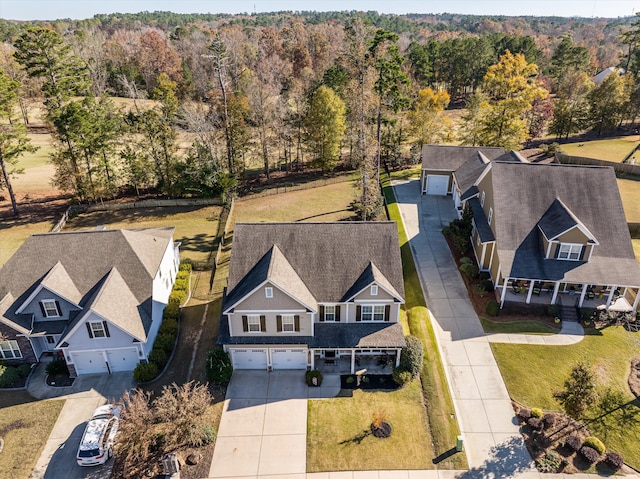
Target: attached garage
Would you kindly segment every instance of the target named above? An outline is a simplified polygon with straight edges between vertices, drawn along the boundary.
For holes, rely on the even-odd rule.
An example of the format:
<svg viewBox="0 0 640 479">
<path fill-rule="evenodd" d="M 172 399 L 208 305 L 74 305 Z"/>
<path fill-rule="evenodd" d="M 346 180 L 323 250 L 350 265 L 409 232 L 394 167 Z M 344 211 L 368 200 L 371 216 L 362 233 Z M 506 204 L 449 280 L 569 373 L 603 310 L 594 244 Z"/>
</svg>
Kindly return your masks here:
<svg viewBox="0 0 640 479">
<path fill-rule="evenodd" d="M 267 370 L 267 349 L 230 349 L 232 364 L 234 369 L 256 369 Z"/>
<path fill-rule="evenodd" d="M 108 373 L 107 365 L 102 351 L 89 351 L 85 352 L 75 352 L 71 353 L 71 359 L 75 366 L 76 372 L 78 375 L 87 374 Z"/>
<path fill-rule="evenodd" d="M 128 371 L 133 371 L 139 362 L 138 353 L 137 348 L 128 348 L 126 349 L 119 349 L 108 351 L 107 355 L 111 372 Z"/>
<path fill-rule="evenodd" d="M 308 358 L 307 349 L 297 348 L 299 349 L 272 349 L 271 354 L 272 366 L 274 370 L 279 369 L 307 369 Z"/>
<path fill-rule="evenodd" d="M 449 187 L 450 176 L 446 175 L 435 175 L 427 174 L 425 181 L 425 188 L 426 194 L 433 195 L 440 195 L 444 196 L 447 195 Z"/>
</svg>

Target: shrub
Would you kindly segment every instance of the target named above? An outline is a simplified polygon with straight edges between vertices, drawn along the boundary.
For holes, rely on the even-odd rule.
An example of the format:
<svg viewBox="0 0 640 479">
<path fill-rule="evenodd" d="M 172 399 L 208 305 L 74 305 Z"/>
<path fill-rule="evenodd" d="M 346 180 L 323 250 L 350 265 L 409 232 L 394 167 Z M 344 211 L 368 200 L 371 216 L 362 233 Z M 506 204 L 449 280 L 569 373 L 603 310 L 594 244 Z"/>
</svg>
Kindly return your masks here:
<svg viewBox="0 0 640 479">
<path fill-rule="evenodd" d="M 18 381 L 19 377 L 18 371 L 15 367 L 11 366 L 0 366 L 0 386 L 4 387 L 9 386 L 13 384 Z"/>
<path fill-rule="evenodd" d="M 542 418 L 544 414 L 541 408 L 532 408 L 531 411 L 531 416 L 537 418 Z"/>
<path fill-rule="evenodd" d="M 583 443 L 583 447 L 585 446 L 590 447 L 594 449 L 600 454 L 604 454 L 606 450 L 606 448 L 603 442 L 599 439 L 595 437 L 591 436 L 585 439 Z"/>
<path fill-rule="evenodd" d="M 17 367 L 19 376 L 20 378 L 24 378 L 28 377 L 31 371 L 31 364 L 26 363 L 22 363 L 24 364 L 21 364 Z"/>
<path fill-rule="evenodd" d="M 179 305 L 183 304 L 186 300 L 187 299 L 187 295 L 186 291 L 182 291 L 180 290 L 178 291 L 172 291 L 169 297 L 169 304 L 174 303 L 178 305 Z"/>
<path fill-rule="evenodd" d="M 416 336 L 407 336 L 405 339 L 407 344 L 406 348 L 403 348 L 401 352 L 399 365 L 405 370 L 410 372 L 413 378 L 414 377 L 418 376 L 422 370 L 423 366 L 424 352 L 422 342 Z"/>
<path fill-rule="evenodd" d="M 536 462 L 536 466 L 539 471 L 545 473 L 552 473 L 557 472 L 563 461 L 562 457 L 555 451 L 552 450 L 547 452 L 540 458 Z"/>
<path fill-rule="evenodd" d="M 305 377 L 307 385 L 310 386 L 321 386 L 323 378 L 323 376 L 321 372 L 317 370 L 311 370 L 306 373 L 306 377 Z M 315 385 L 314 382 L 314 377 L 315 379 Z"/>
<path fill-rule="evenodd" d="M 179 271 L 186 271 L 191 272 L 192 270 L 192 260 L 188 258 L 184 258 L 186 259 L 182 260 L 179 266 Z"/>
<path fill-rule="evenodd" d="M 355 380 L 356 379 L 352 376 L 347 376 L 345 380 L 346 383 L 348 384 L 352 384 Z"/>
<path fill-rule="evenodd" d="M 473 260 L 470 258 L 466 256 L 462 256 L 464 257 L 461 257 L 459 262 L 460 262 L 461 266 L 463 264 L 473 264 Z"/>
<path fill-rule="evenodd" d="M 472 210 L 467 206 L 463 212 L 462 218 L 451 221 L 448 226 L 442 231 L 449 235 L 457 250 L 461 253 L 465 253 L 471 246 L 470 239 L 473 228 L 472 223 Z"/>
<path fill-rule="evenodd" d="M 620 470 L 624 464 L 623 459 L 621 455 L 613 452 L 607 452 L 603 461 L 608 467 L 614 471 Z"/>
<path fill-rule="evenodd" d="M 401 367 L 394 367 L 392 373 L 392 377 L 395 383 L 402 387 L 411 382 L 413 378 L 411 372 Z"/>
<path fill-rule="evenodd" d="M 492 300 L 487 303 L 486 310 L 487 315 L 494 317 L 498 315 L 500 308 L 500 303 L 497 302 Z"/>
<path fill-rule="evenodd" d="M 47 365 L 45 370 L 47 374 L 51 376 L 68 375 L 69 373 L 66 362 L 63 358 L 55 358 Z"/>
<path fill-rule="evenodd" d="M 158 366 L 154 363 L 144 363 L 138 364 L 134 370 L 134 377 L 135 381 L 140 382 L 146 382 L 151 380 L 155 378 L 158 374 Z"/>
<path fill-rule="evenodd" d="M 169 357 L 173 349 L 175 342 L 175 335 L 168 334 L 166 333 L 162 333 L 157 335 L 153 348 L 156 349 L 160 349 L 164 351 Z"/>
<path fill-rule="evenodd" d="M 173 290 L 174 292 L 179 291 L 187 291 L 189 288 L 188 279 L 176 279 L 175 284 L 174 282 Z"/>
<path fill-rule="evenodd" d="M 163 318 L 166 319 L 173 319 L 177 320 L 179 318 L 180 314 L 180 307 L 178 303 L 172 303 L 170 302 L 165 308 L 164 312 L 163 313 Z"/>
<path fill-rule="evenodd" d="M 580 450 L 582 443 L 581 439 L 577 436 L 573 435 L 568 437 L 565 441 L 565 446 L 571 450 L 576 451 Z"/>
<path fill-rule="evenodd" d="M 167 334 L 175 337 L 178 331 L 178 324 L 176 320 L 171 318 L 165 318 L 162 322 L 159 328 L 158 334 Z"/>
<path fill-rule="evenodd" d="M 554 415 L 550 413 L 546 413 L 542 418 L 544 425 L 545 429 L 547 429 L 554 426 L 555 422 L 555 417 Z"/>
<path fill-rule="evenodd" d="M 216 430 L 212 425 L 207 423 L 201 426 L 200 430 L 202 435 L 201 440 L 199 441 L 201 445 L 206 445 L 210 444 L 214 442 L 217 436 Z M 194 443 L 193 446 L 197 446 Z"/>
<path fill-rule="evenodd" d="M 493 282 L 489 279 L 485 279 L 484 281 L 483 279 L 481 284 L 482 284 L 487 292 L 493 292 L 494 290 L 494 286 Z"/>
<path fill-rule="evenodd" d="M 591 447 L 587 446 L 584 446 L 580 449 L 580 453 L 584 459 L 588 461 L 590 463 L 594 463 L 598 461 L 600 457 L 600 453 L 596 450 Z"/>
<path fill-rule="evenodd" d="M 209 380 L 210 381 L 217 384 L 228 384 L 231 379 L 233 368 L 228 353 L 225 352 L 222 347 L 216 347 L 209 352 L 206 363 L 206 373 Z"/>
<path fill-rule="evenodd" d="M 532 417 L 527 420 L 527 425 L 532 429 L 539 432 L 543 430 L 544 425 L 542 419 L 536 417 Z"/>
<path fill-rule="evenodd" d="M 478 278 L 481 282 L 482 281 L 490 280 L 490 276 L 489 272 L 485 271 L 481 271 L 482 272 L 479 272 Z"/>
<path fill-rule="evenodd" d="M 517 417 L 520 423 L 526 423 L 527 421 L 531 416 L 531 411 L 527 408 L 521 408 L 517 413 Z"/>
<path fill-rule="evenodd" d="M 162 370 L 166 364 L 168 359 L 166 352 L 162 349 L 154 346 L 152 350 L 149 355 L 149 361 L 157 365 L 158 370 Z"/>
<path fill-rule="evenodd" d="M 597 310 L 593 308 L 583 307 L 579 308 L 579 312 L 580 320 L 585 321 L 586 321 L 590 320 L 592 316 Z"/>
<path fill-rule="evenodd" d="M 190 276 L 190 272 L 188 271 L 180 270 L 176 275 L 176 280 L 188 280 Z"/>
<path fill-rule="evenodd" d="M 478 275 L 479 273 L 479 269 L 477 265 L 470 263 L 466 263 L 468 264 L 462 264 L 459 269 L 469 278 L 471 279 L 475 279 Z"/>
<path fill-rule="evenodd" d="M 546 310 L 547 308 L 547 315 L 554 318 L 559 316 L 559 306 L 555 304 L 551 305 L 547 305 Z"/>
<path fill-rule="evenodd" d="M 482 297 L 483 297 L 486 292 L 486 289 L 483 283 L 479 283 L 475 285 L 476 292 Z"/>
</svg>

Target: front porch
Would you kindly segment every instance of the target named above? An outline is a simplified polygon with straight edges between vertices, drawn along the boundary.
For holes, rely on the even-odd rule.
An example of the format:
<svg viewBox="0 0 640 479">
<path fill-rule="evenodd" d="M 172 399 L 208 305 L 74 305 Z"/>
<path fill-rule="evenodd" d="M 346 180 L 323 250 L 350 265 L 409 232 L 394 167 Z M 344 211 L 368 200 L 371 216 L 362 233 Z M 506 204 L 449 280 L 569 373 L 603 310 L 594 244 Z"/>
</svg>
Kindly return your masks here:
<svg viewBox="0 0 640 479">
<path fill-rule="evenodd" d="M 312 359 L 311 369 L 316 369 L 325 374 L 353 374 L 361 370 L 366 370 L 367 374 L 391 374 L 394 367 L 399 364 L 400 354 L 401 349 L 379 350 L 313 350 L 311 355 Z"/>
</svg>

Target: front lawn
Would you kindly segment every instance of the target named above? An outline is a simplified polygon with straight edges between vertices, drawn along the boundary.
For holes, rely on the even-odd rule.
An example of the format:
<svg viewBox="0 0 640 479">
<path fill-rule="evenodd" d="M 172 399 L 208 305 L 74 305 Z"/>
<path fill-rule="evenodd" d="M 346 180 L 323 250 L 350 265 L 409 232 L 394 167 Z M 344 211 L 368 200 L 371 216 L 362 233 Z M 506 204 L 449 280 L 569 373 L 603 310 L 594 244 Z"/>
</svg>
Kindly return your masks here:
<svg viewBox="0 0 640 479">
<path fill-rule="evenodd" d="M 601 390 L 607 387 L 623 392 L 631 403 L 625 412 L 636 420 L 627 419 L 622 423 L 612 423 L 615 415 L 609 415 L 599 419 L 587 427 L 604 441 L 607 448 L 622 455 L 627 463 L 636 468 L 640 468 L 640 449 L 637 444 L 640 439 L 640 401 L 634 399 L 627 384 L 630 368 L 630 361 L 639 356 L 640 333 L 631 333 L 620 327 L 609 327 L 601 330 L 587 329 L 584 339 L 575 345 L 563 346 L 549 346 L 506 344 L 490 344 L 511 397 L 527 407 L 540 407 L 547 410 L 561 410 L 560 404 L 553 398 L 553 392 L 560 390 L 573 367 L 579 360 L 585 360 L 593 367 Z M 596 413 L 592 411 L 586 415 L 592 418 Z"/>
<path fill-rule="evenodd" d="M 403 389 L 390 392 L 381 391 L 371 392 L 360 390 L 353 391 L 353 397 L 340 397 L 324 400 L 309 400 L 308 405 L 307 472 L 358 470 L 378 470 L 431 469 L 434 455 L 430 437 L 428 433 L 426 413 L 419 382 L 415 381 Z M 393 429 L 391 437 L 380 440 L 369 433 L 373 413 L 385 413 Z"/>
<path fill-rule="evenodd" d="M 33 234 L 46 233 L 50 231 L 55 222 L 53 221 L 26 221 L 22 218 L 15 219 L 3 219 L 0 223 L 0 236 L 2 240 L 0 243 L 0 267 L 2 267 L 6 262 L 24 242 L 27 238 Z"/>
<path fill-rule="evenodd" d="M 480 320 L 482 324 L 483 328 L 486 333 L 526 334 L 548 335 L 555 334 L 559 331 L 555 328 L 541 321 L 533 320 L 503 321 L 487 319 L 487 318 L 480 316 Z"/>
<path fill-rule="evenodd" d="M 615 162 L 621 162 L 639 143 L 639 137 L 635 135 L 631 136 L 608 139 L 562 144 L 561 149 L 563 153 L 572 156 L 591 158 Z"/>
<path fill-rule="evenodd" d="M 64 400 L 46 400 L 36 401 L 24 391 L 4 391 L 0 392 L 0 435 L 4 440 L 4 447 L 0 456 L 0 479 L 28 478 L 31 473 L 41 453 L 53 427 L 65 402 Z"/>
<path fill-rule="evenodd" d="M 626 218 L 628 222 L 640 222 L 640 182 L 635 180 L 618 178 L 617 182 L 625 213 Z M 640 158 L 637 163 L 640 165 Z"/>
</svg>

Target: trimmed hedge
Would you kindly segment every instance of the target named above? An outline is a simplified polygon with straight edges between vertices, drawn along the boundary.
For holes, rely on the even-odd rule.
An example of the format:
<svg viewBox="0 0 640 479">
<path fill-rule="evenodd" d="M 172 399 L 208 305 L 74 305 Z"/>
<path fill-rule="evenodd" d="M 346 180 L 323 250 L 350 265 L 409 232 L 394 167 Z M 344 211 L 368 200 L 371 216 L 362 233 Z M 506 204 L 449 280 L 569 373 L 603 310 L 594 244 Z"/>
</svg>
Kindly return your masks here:
<svg viewBox="0 0 640 479">
<path fill-rule="evenodd" d="M 591 447 L 587 446 L 583 446 L 580 450 L 580 453 L 584 459 L 588 461 L 590 463 L 594 463 L 598 461 L 601 455 L 598 451 Z"/>
<path fill-rule="evenodd" d="M 418 376 L 422 370 L 423 366 L 424 354 L 423 345 L 419 338 L 410 335 L 405 338 L 407 344 L 406 348 L 402 349 L 399 363 L 401 368 L 411 373 L 412 378 Z"/>
<path fill-rule="evenodd" d="M 159 328 L 158 334 L 166 334 L 171 335 L 175 337 L 178 331 L 178 324 L 177 320 L 170 318 L 165 318 L 162 322 Z"/>
<path fill-rule="evenodd" d="M 556 304 L 550 304 L 546 306 L 547 314 L 547 315 L 551 317 L 558 317 L 559 315 L 559 306 Z"/>
<path fill-rule="evenodd" d="M 157 365 L 159 371 L 163 369 L 167 362 L 168 358 L 167 353 L 162 349 L 154 346 L 152 350 L 149 355 L 149 361 Z"/>
<path fill-rule="evenodd" d="M 178 273 L 176 275 L 176 280 L 184 280 L 184 279 L 188 280 L 190 276 L 190 273 L 191 272 L 182 270 L 183 271 L 178 271 Z"/>
<path fill-rule="evenodd" d="M 191 272 L 192 270 L 192 263 L 190 259 L 189 258 L 185 258 L 180 264 L 179 267 L 179 271 L 186 271 Z"/>
<path fill-rule="evenodd" d="M 165 308 L 164 312 L 163 313 L 163 317 L 165 320 L 168 319 L 172 319 L 176 320 L 179 318 L 180 314 L 180 307 L 178 303 L 172 303 L 170 302 Z"/>
<path fill-rule="evenodd" d="M 521 408 L 517 413 L 517 417 L 520 423 L 526 423 L 529 418 L 531 418 L 531 413 L 530 409 L 526 408 Z"/>
<path fill-rule="evenodd" d="M 138 364 L 134 370 L 134 377 L 135 381 L 140 382 L 145 382 L 150 381 L 155 378 L 158 374 L 158 366 L 154 363 L 147 363 L 143 364 Z"/>
<path fill-rule="evenodd" d="M 555 417 L 554 415 L 550 413 L 546 413 L 542 418 L 544 425 L 545 428 L 549 428 L 554 426 L 555 422 Z"/>
<path fill-rule="evenodd" d="M 486 314 L 493 317 L 498 316 L 498 315 L 500 308 L 500 303 L 497 302 L 492 300 L 487 303 L 486 310 Z"/>
<path fill-rule="evenodd" d="M 172 291 L 169 297 L 169 304 L 173 303 L 179 306 L 185 302 L 187 298 L 187 292 L 185 291 L 179 290 L 175 290 L 173 291 Z"/>
<path fill-rule="evenodd" d="M 169 356 L 173 349 L 175 342 L 175 338 L 176 338 L 175 334 L 162 333 L 157 335 L 153 348 L 155 349 L 157 348 L 162 350 Z"/>
<path fill-rule="evenodd" d="M 463 264 L 473 264 L 473 260 L 470 258 L 466 256 L 462 256 L 464 257 L 461 257 L 459 262 L 460 262 L 461 266 Z"/>
<path fill-rule="evenodd" d="M 216 347 L 209 352 L 206 362 L 206 373 L 209 381 L 219 384 L 228 384 L 231 378 L 233 370 L 229 355 L 224 351 L 222 347 Z"/>
<path fill-rule="evenodd" d="M 31 369 L 31 364 L 25 363 L 21 364 L 17 367 L 17 368 L 20 378 L 25 378 L 30 375 Z"/>
<path fill-rule="evenodd" d="M 317 370 L 311 370 L 306 373 L 305 379 L 308 386 L 321 386 L 323 380 L 323 376 L 321 372 Z M 315 379 L 315 385 L 314 382 L 314 377 Z"/>
<path fill-rule="evenodd" d="M 621 455 L 613 452 L 607 452 L 603 461 L 608 467 L 614 471 L 620 470 L 624 464 L 623 459 Z"/>
<path fill-rule="evenodd" d="M 17 382 L 19 378 L 19 374 L 17 368 L 10 366 L 0 366 L 0 386 L 4 387 L 9 386 Z"/>
<path fill-rule="evenodd" d="M 478 266 L 472 263 L 465 263 L 460 266 L 460 271 L 464 273 L 467 277 L 471 279 L 475 279 L 478 275 L 479 274 L 479 270 Z"/>
<path fill-rule="evenodd" d="M 590 447 L 594 449 L 601 455 L 605 453 L 606 452 L 606 448 L 604 444 L 601 440 L 596 437 L 590 436 L 585 439 L 583 443 L 583 447 L 585 446 Z"/>
<path fill-rule="evenodd" d="M 188 279 L 184 278 L 179 278 L 181 279 L 176 279 L 176 280 L 173 287 L 173 292 L 182 291 L 187 291 L 189 288 L 189 283 Z"/>
</svg>

